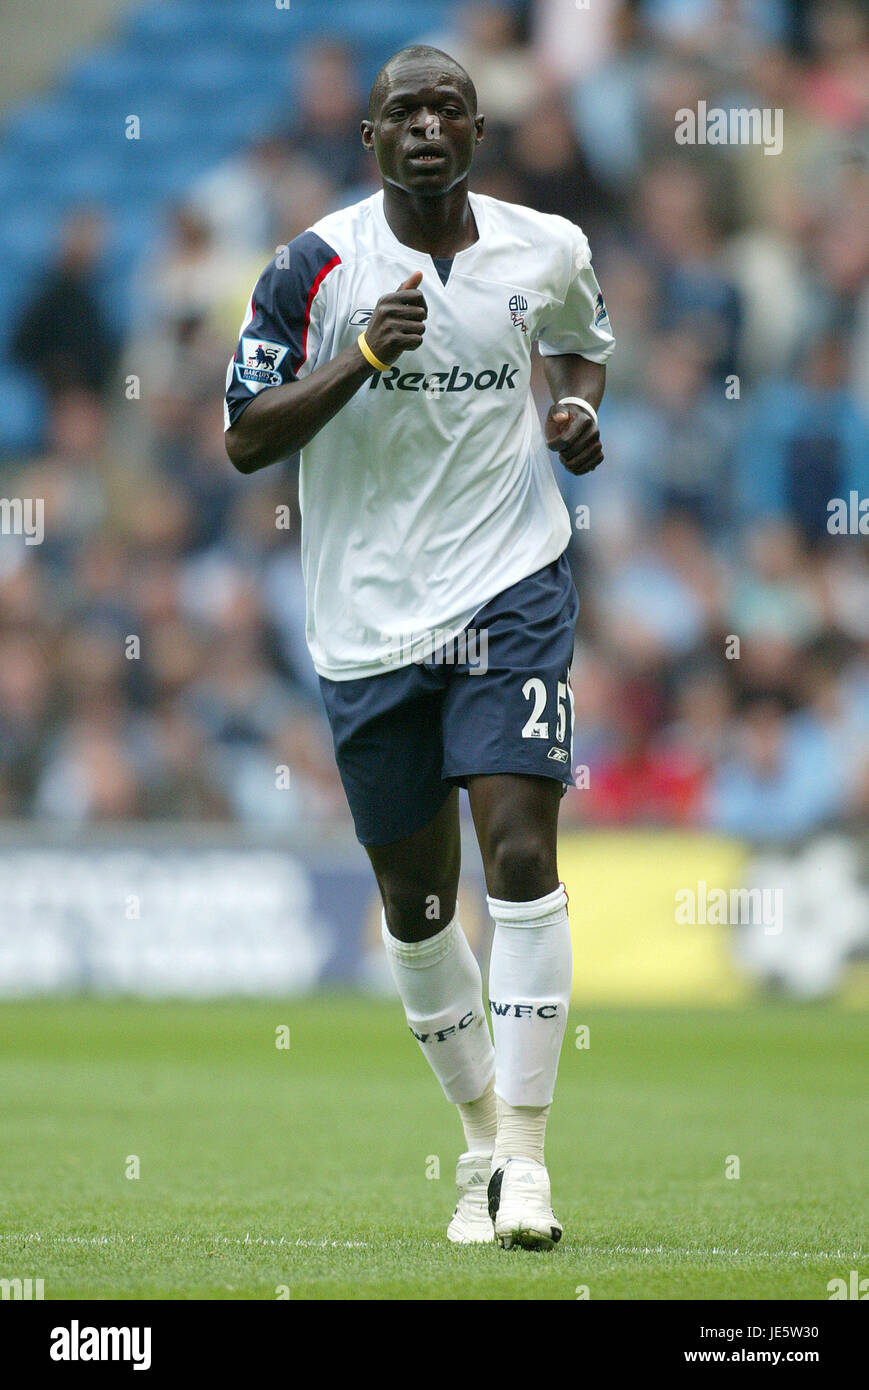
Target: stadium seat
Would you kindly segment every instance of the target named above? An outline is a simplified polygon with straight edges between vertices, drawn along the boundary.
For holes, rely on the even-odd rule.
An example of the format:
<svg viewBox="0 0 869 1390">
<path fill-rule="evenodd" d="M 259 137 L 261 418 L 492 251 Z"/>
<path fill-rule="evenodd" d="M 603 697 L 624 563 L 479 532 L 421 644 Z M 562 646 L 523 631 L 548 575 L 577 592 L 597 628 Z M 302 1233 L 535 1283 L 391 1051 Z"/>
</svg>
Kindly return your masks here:
<svg viewBox="0 0 869 1390">
<path fill-rule="evenodd" d="M 2 126 L 2 145 L 4 150 L 19 156 L 41 158 L 56 151 L 68 159 L 70 150 L 89 138 L 92 122 L 90 114 L 74 102 L 57 97 L 34 102 L 30 101 L 15 108 Z"/>
<path fill-rule="evenodd" d="M 54 254 L 59 234 L 59 223 L 56 211 L 50 206 L 32 207 L 20 203 L 0 219 L 0 261 L 4 269 L 4 277 L 14 287 L 48 262 Z"/>
<path fill-rule="evenodd" d="M 109 236 L 98 283 L 120 327 L 128 314 L 132 273 L 163 206 L 179 201 L 205 170 L 261 134 L 291 127 L 297 113 L 298 59 L 303 44 L 335 36 L 335 14 L 319 0 L 293 0 L 289 9 L 280 9 L 270 0 L 174 0 L 135 7 L 121 25 L 117 40 L 92 46 L 73 61 L 52 95 L 18 104 L 5 120 L 0 147 L 0 257 L 15 292 L 32 281 L 54 246 L 65 214 L 77 206 L 98 206 L 107 213 Z M 431 28 L 432 17 L 397 0 L 347 0 L 341 6 L 340 40 L 352 46 L 364 84 L 368 84 L 387 53 Z M 31 396 L 7 431 L 0 431 L 0 453 L 17 444 L 39 415 L 39 405 Z M 0 371 L 14 316 L 15 294 L 0 292 Z M 126 139 L 128 117 L 139 117 L 139 139 Z"/>
<path fill-rule="evenodd" d="M 327 6 L 320 4 L 306 4 L 301 0 L 293 0 L 289 9 L 278 9 L 274 3 L 261 4 L 256 0 L 243 0 L 242 5 L 236 5 L 233 0 L 218 0 L 215 4 L 209 6 L 214 31 L 220 30 L 232 38 L 243 33 L 244 48 L 260 51 L 273 46 L 289 48 L 334 28 L 334 14 L 330 15 Z"/>
<path fill-rule="evenodd" d="M 0 455 L 26 455 L 38 453 L 43 446 L 46 418 L 44 395 L 39 383 L 35 381 L 30 373 L 0 363 L 0 398 L 4 403 L 0 418 Z"/>
<path fill-rule="evenodd" d="M 175 48 L 188 46 L 213 34 L 216 21 L 214 17 L 220 8 L 218 4 L 204 5 L 198 0 L 176 0 L 170 4 L 152 4 L 134 8 L 121 29 L 122 40 L 142 54 L 155 54 L 162 57 Z"/>
</svg>

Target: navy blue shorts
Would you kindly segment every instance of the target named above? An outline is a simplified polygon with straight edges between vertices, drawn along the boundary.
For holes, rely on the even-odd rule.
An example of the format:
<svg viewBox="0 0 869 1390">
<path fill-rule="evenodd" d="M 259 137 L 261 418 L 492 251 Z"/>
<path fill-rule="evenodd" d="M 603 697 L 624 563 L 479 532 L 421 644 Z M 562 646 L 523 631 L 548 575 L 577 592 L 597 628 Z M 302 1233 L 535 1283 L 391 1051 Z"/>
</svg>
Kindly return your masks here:
<svg viewBox="0 0 869 1390">
<path fill-rule="evenodd" d="M 471 775 L 509 773 L 545 776 L 571 786 L 573 711 L 569 679 L 579 602 L 565 555 L 499 594 L 479 610 L 460 638 L 423 658 L 379 675 L 338 682 L 319 677 L 332 734 L 337 763 L 361 844 L 380 845 L 401 839 L 426 825 L 443 805 L 453 785 L 464 786 Z"/>
</svg>

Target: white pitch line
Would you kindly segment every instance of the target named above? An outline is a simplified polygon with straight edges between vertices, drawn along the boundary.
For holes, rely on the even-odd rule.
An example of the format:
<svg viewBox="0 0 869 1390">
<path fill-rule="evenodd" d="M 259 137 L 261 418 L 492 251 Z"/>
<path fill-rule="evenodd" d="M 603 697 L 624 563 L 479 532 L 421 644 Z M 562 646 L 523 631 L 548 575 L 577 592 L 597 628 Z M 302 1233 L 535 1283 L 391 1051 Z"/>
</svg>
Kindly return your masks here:
<svg viewBox="0 0 869 1390">
<path fill-rule="evenodd" d="M 353 1249 L 358 1248 L 368 1248 L 369 1243 L 353 1241 L 290 1239 L 284 1236 L 278 1238 L 258 1237 L 195 1236 L 172 1233 L 164 1235 L 148 1236 L 123 1235 L 117 1234 L 109 1236 L 82 1236 L 67 1234 L 53 1234 L 44 1236 L 39 1233 L 30 1233 L 26 1236 L 0 1234 L 0 1241 L 44 1240 L 48 1243 L 64 1243 L 89 1246 L 125 1244 L 139 1240 L 144 1243 L 151 1240 L 174 1244 L 231 1245 L 250 1245 L 295 1247 L 320 1249 L 329 1248 Z"/>
<path fill-rule="evenodd" d="M 699 1247 L 686 1248 L 658 1246 L 654 1247 L 637 1247 L 620 1245 L 603 1247 L 602 1246 L 578 1246 L 579 1252 L 600 1256 L 611 1255 L 656 1255 L 707 1258 L 714 1256 L 778 1259 L 833 1259 L 866 1260 L 869 1256 L 866 1251 L 849 1252 L 838 1250 L 833 1252 L 821 1251 L 780 1251 L 727 1249 L 720 1247 L 703 1248 Z"/>
<path fill-rule="evenodd" d="M 0 1233 L 0 1242 L 40 1241 L 88 1246 L 105 1246 L 157 1240 L 178 1245 L 248 1245 L 316 1249 L 371 1249 L 371 1242 L 260 1236 L 252 1237 L 248 1233 L 243 1237 L 169 1234 L 152 1236 L 122 1235 L 90 1236 L 63 1234 L 44 1235 L 33 1232 L 25 1236 Z M 579 1245 L 574 1248 L 576 1257 L 662 1256 L 672 1258 L 710 1258 L 714 1257 L 780 1260 L 833 1260 L 866 1261 L 869 1257 L 868 1251 L 777 1251 L 715 1247 L 656 1247 Z M 412 1248 L 417 1242 L 401 1242 Z"/>
</svg>

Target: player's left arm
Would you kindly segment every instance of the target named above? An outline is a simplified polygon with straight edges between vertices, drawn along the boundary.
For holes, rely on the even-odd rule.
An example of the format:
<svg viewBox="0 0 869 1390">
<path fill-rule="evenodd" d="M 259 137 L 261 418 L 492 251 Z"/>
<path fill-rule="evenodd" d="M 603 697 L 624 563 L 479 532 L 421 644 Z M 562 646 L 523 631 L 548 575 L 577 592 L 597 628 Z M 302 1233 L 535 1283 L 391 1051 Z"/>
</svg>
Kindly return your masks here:
<svg viewBox="0 0 869 1390">
<path fill-rule="evenodd" d="M 592 267 L 590 247 L 582 229 L 558 217 L 550 220 L 559 233 L 552 244 L 559 251 L 552 261 L 556 272 L 551 283 L 552 302 L 542 315 L 536 336 L 553 402 L 543 428 L 547 445 L 559 453 L 563 465 L 574 475 L 589 473 L 604 460 L 596 417 L 604 393 L 607 359 L 616 345 L 604 299 Z M 563 404 L 565 396 L 585 403 Z"/>
<path fill-rule="evenodd" d="M 554 403 L 547 415 L 544 425 L 544 435 L 548 447 L 557 451 L 565 468 L 574 475 L 585 474 L 597 468 L 604 458 L 596 419 L 581 406 L 572 403 L 558 404 L 565 397 L 584 400 L 597 412 L 604 394 L 606 375 L 606 365 L 590 361 L 578 354 L 567 353 L 542 357 L 544 370 Z"/>
</svg>

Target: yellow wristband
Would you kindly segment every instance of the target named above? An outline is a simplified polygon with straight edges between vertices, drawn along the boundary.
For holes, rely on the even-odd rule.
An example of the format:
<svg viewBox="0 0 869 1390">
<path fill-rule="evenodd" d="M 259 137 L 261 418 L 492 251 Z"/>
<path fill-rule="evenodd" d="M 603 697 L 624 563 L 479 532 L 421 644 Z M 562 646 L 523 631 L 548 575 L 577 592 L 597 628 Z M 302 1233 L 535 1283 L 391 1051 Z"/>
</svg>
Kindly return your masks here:
<svg viewBox="0 0 869 1390">
<path fill-rule="evenodd" d="M 379 371 L 384 371 L 389 369 L 389 364 L 384 363 L 377 358 L 371 349 L 367 341 L 364 330 L 358 336 L 357 343 L 363 355 L 370 365 Z"/>
</svg>

